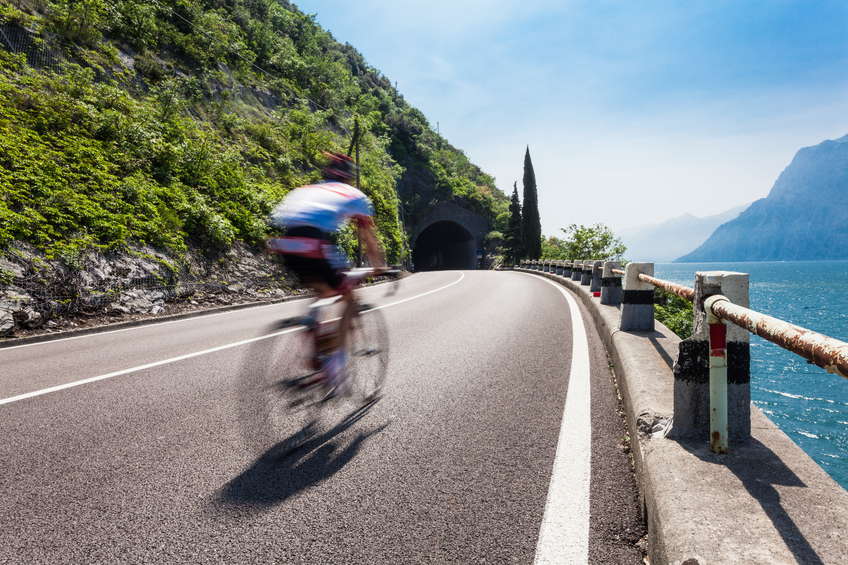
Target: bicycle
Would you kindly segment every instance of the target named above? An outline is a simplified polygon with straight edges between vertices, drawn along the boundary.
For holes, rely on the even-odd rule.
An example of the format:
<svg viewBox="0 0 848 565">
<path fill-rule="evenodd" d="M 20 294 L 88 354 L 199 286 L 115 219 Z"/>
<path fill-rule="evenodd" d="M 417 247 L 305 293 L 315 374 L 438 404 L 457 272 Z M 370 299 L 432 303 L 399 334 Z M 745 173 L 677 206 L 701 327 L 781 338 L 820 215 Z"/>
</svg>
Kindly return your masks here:
<svg viewBox="0 0 848 565">
<path fill-rule="evenodd" d="M 288 330 L 273 341 L 263 380 L 258 384 L 263 398 L 264 428 L 273 438 L 286 437 L 277 447 L 284 457 L 314 437 L 329 430 L 331 422 L 344 422 L 359 413 L 381 397 L 387 373 L 389 347 L 388 330 L 382 313 L 371 305 L 355 299 L 355 312 L 348 335 L 347 388 L 338 396 L 328 396 L 327 381 L 322 369 L 330 353 L 338 345 L 337 320 L 329 315 L 333 304 L 341 298 L 341 291 L 333 296 L 311 302 L 307 314 L 282 321 L 279 328 Z M 379 271 L 369 268 L 351 269 L 344 275 L 350 279 L 349 288 L 357 288 L 366 277 L 378 275 L 399 276 L 399 271 Z"/>
</svg>

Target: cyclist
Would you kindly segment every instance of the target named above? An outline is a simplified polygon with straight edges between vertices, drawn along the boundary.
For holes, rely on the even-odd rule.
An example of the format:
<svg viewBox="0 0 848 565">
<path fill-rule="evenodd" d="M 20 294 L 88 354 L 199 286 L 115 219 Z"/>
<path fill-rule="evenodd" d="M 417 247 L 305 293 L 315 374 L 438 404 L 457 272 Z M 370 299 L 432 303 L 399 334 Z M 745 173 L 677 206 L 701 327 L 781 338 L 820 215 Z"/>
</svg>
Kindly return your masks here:
<svg viewBox="0 0 848 565">
<path fill-rule="evenodd" d="M 347 350 L 347 338 L 355 310 L 353 287 L 342 273 L 349 268 L 347 258 L 341 250 L 331 242 L 332 235 L 340 230 L 346 221 L 352 220 L 355 224 L 372 268 L 385 268 L 386 264 L 374 230 L 372 204 L 367 196 L 349 184 L 356 174 L 356 166 L 348 155 L 324 153 L 330 162 L 323 171 L 324 182 L 304 186 L 291 191 L 271 213 L 270 222 L 272 226 L 285 229 L 286 237 L 270 239 L 268 245 L 270 250 L 283 256 L 286 264 L 298 277 L 302 284 L 316 291 L 318 299 L 340 295 L 344 303 L 344 311 L 338 326 L 338 345 L 322 368 L 325 383 L 331 397 L 342 391 L 346 382 Z"/>
</svg>

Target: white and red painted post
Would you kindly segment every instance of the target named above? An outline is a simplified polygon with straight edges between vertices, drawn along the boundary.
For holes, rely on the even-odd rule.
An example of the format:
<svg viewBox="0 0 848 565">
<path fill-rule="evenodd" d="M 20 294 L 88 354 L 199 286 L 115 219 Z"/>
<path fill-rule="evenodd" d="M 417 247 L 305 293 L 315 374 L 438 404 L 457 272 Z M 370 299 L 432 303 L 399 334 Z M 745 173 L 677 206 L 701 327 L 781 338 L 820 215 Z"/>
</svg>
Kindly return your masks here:
<svg viewBox="0 0 848 565">
<path fill-rule="evenodd" d="M 712 312 L 712 303 L 721 300 L 727 301 L 726 297 L 719 295 L 708 297 L 703 308 L 706 312 L 709 329 L 709 367 L 710 389 L 710 449 L 713 453 L 722 454 L 728 454 L 728 420 L 727 397 L 727 323 Z"/>
</svg>

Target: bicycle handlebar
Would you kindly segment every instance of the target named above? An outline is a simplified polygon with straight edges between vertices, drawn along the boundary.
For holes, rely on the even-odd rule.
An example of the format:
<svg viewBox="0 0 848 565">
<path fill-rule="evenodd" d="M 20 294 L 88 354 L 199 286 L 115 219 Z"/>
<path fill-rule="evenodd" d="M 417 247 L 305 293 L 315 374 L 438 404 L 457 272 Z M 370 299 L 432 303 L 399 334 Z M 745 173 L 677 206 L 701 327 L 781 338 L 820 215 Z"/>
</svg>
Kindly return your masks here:
<svg viewBox="0 0 848 565">
<path fill-rule="evenodd" d="M 363 278 L 371 276 L 385 276 L 397 278 L 401 275 L 401 270 L 397 269 L 364 267 L 360 268 L 354 268 L 344 273 L 345 276 L 359 278 Z"/>
</svg>

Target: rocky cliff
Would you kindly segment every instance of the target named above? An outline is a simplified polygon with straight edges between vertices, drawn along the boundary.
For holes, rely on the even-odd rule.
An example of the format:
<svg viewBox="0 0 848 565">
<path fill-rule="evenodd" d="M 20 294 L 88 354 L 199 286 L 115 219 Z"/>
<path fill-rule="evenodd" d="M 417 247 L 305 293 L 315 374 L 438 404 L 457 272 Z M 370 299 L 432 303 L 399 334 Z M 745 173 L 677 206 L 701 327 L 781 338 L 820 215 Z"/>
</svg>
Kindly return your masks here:
<svg viewBox="0 0 848 565">
<path fill-rule="evenodd" d="M 839 260 L 848 258 L 848 223 L 845 219 L 848 214 L 848 135 L 839 139 L 825 141 L 817 145 L 799 150 L 788 167 L 781 173 L 767 197 L 755 202 L 737 218 L 720 226 L 705 243 L 694 251 L 679 258 L 677 262 Z"/>
</svg>

